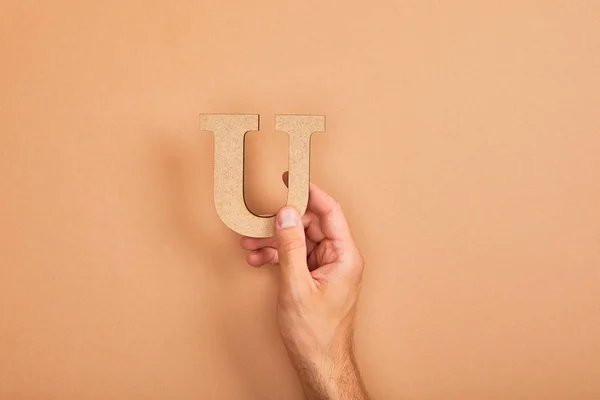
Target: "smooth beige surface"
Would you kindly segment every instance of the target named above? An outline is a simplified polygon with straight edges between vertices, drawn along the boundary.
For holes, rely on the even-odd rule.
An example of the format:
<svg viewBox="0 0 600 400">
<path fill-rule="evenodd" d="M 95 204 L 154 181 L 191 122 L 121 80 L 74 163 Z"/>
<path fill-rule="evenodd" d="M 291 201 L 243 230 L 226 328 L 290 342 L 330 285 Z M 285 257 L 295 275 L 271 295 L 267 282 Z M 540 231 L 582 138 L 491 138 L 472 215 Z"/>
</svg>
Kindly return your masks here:
<svg viewBox="0 0 600 400">
<path fill-rule="evenodd" d="M 326 114 L 328 119 L 327 134 L 313 135 L 311 179 L 341 201 L 367 262 L 357 326 L 357 351 L 367 384 L 376 399 L 600 399 L 600 4 L 595 1 L 298 2 L 276 1 L 67 1 L 39 2 L 10 0 L 0 2 L 0 399 L 152 399 L 299 400 L 299 387 L 279 341 L 274 318 L 277 268 L 256 269 L 246 266 L 238 239 L 219 219 L 213 207 L 213 136 L 198 130 L 199 112 L 261 114 L 264 132 L 248 134 L 247 196 L 254 213 L 272 213 L 285 202 L 286 190 L 279 177 L 287 165 L 287 134 L 272 132 L 275 113 Z"/>
<path fill-rule="evenodd" d="M 233 114 L 200 114 L 200 130 L 211 131 L 214 135 L 214 200 L 217 213 L 223 222 L 232 230 L 242 235 L 252 237 L 273 237 L 275 216 L 255 215 L 247 208 L 244 192 L 244 147 L 246 133 L 252 130 L 259 130 L 259 115 Z M 303 216 L 308 203 L 310 180 L 310 140 L 313 133 L 325 131 L 325 116 L 289 115 L 275 115 L 275 130 L 289 134 L 288 160 L 288 192 L 286 205 L 294 207 Z"/>
</svg>

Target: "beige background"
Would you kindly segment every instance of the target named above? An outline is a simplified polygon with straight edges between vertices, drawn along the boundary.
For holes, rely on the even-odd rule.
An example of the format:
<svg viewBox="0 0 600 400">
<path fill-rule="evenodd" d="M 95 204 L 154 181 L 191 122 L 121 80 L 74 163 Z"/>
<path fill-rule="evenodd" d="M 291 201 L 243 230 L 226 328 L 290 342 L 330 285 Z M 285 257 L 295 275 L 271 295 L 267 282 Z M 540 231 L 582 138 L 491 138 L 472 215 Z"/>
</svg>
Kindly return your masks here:
<svg viewBox="0 0 600 400">
<path fill-rule="evenodd" d="M 312 179 L 342 202 L 367 261 L 357 332 L 357 352 L 367 385 L 376 399 L 600 399 L 600 15 L 599 1 L 426 2 L 144 1 L 1 1 L 0 9 L 0 399 L 300 399 L 299 388 L 277 336 L 273 317 L 278 268 L 254 269 L 247 266 L 236 235 L 224 228 L 212 204 L 212 135 L 198 131 L 199 112 L 260 112 L 263 131 L 248 139 L 248 200 L 254 212 L 272 212 L 283 204 L 286 192 L 278 177 L 286 165 L 286 135 L 272 132 L 274 113 L 326 113 L 329 130 L 313 139 Z"/>
</svg>

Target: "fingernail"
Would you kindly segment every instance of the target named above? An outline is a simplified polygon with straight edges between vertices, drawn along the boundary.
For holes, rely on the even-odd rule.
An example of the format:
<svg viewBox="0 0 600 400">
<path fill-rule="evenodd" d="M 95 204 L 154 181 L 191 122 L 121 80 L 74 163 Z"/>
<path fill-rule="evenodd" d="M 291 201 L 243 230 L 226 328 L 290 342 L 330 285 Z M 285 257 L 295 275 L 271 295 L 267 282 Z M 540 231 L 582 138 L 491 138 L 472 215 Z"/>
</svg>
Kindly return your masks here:
<svg viewBox="0 0 600 400">
<path fill-rule="evenodd" d="M 279 213 L 277 217 L 278 221 L 279 228 L 286 228 L 295 227 L 297 224 L 297 217 L 295 211 L 290 207 L 284 207 Z"/>
</svg>

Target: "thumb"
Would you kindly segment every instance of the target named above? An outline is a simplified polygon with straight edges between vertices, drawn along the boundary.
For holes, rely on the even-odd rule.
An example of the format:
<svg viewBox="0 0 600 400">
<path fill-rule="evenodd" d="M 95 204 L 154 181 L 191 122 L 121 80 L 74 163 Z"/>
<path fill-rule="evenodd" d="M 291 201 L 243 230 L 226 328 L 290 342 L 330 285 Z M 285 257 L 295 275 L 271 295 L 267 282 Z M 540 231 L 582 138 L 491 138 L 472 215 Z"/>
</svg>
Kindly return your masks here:
<svg viewBox="0 0 600 400">
<path fill-rule="evenodd" d="M 275 235 L 280 267 L 283 280 L 285 285 L 296 286 L 303 285 L 309 281 L 310 275 L 307 263 L 307 252 L 304 228 L 300 217 L 297 211 L 292 207 L 286 206 L 277 213 L 275 227 Z"/>
</svg>

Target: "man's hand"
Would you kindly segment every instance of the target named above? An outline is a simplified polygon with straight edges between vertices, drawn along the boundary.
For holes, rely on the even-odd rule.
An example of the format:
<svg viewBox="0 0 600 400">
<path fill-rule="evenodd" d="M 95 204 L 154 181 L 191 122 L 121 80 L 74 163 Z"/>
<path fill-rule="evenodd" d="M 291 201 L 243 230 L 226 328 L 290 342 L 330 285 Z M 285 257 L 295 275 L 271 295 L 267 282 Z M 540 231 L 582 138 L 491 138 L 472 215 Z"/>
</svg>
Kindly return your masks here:
<svg viewBox="0 0 600 400">
<path fill-rule="evenodd" d="M 315 185 L 311 184 L 307 213 L 301 218 L 293 207 L 283 207 L 276 216 L 276 238 L 256 238 L 242 237 L 241 246 L 250 251 L 246 259 L 250 265 L 257 267 L 270 263 L 279 263 L 281 270 L 281 283 L 279 289 L 277 313 L 279 329 L 290 359 L 298 374 L 308 399 L 368 399 L 353 353 L 353 325 L 364 262 L 352 239 L 347 223 L 339 204 Z"/>
</svg>

